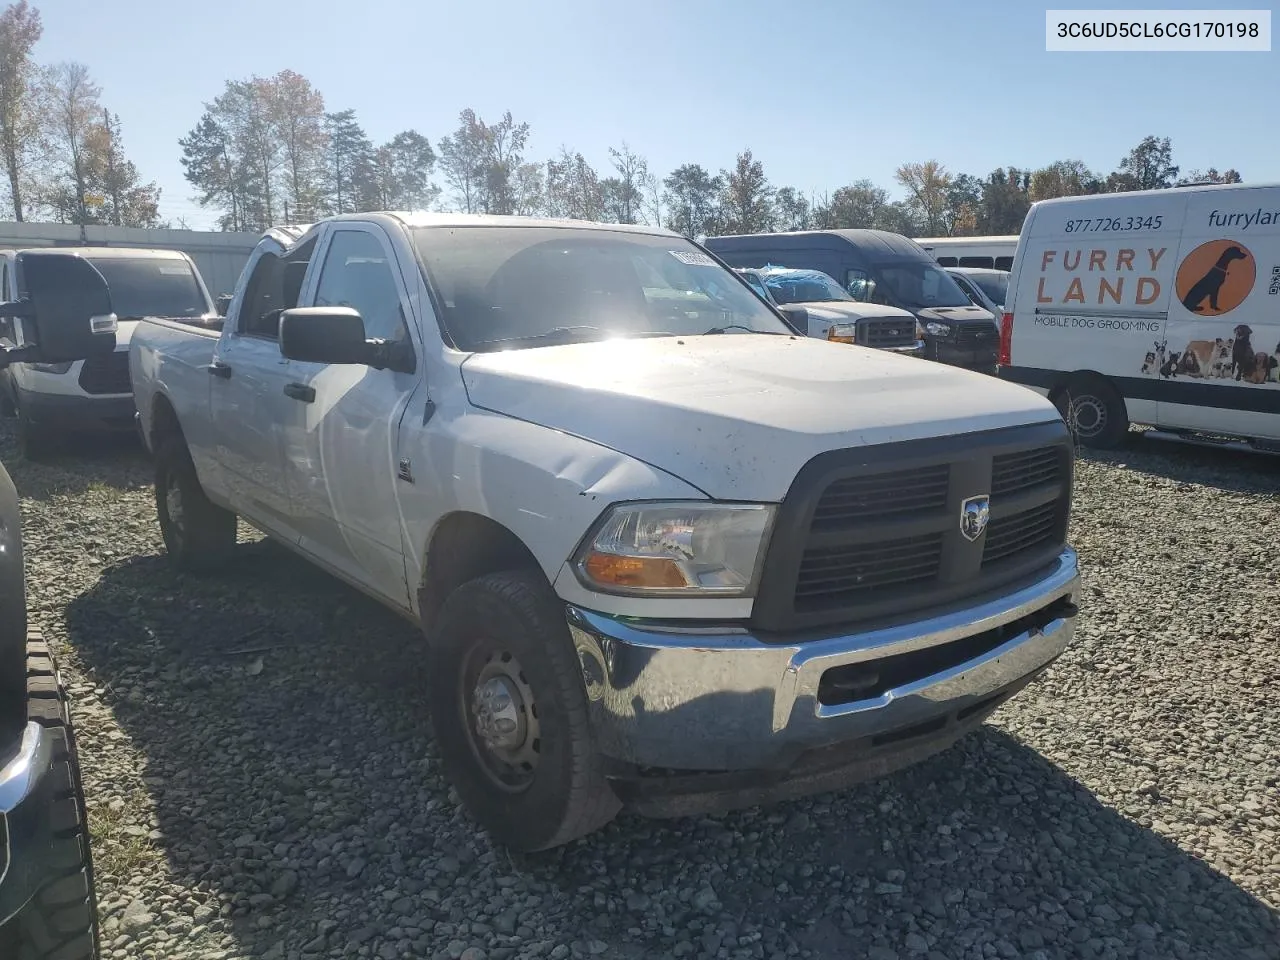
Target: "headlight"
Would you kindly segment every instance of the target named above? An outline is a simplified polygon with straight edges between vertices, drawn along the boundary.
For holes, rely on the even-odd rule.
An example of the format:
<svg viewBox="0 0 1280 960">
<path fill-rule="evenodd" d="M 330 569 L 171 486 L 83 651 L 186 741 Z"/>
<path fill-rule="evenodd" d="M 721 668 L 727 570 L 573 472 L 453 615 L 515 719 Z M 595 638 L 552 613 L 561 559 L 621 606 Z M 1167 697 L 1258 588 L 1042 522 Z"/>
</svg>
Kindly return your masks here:
<svg viewBox="0 0 1280 960">
<path fill-rule="evenodd" d="M 72 362 L 64 362 L 60 363 L 35 363 L 31 364 L 31 369 L 35 371 L 48 374 L 61 375 L 67 373 L 72 366 Z"/>
<path fill-rule="evenodd" d="M 574 565 L 585 586 L 605 592 L 635 595 L 689 595 L 750 596 L 755 588 L 764 544 L 774 516 L 773 505 L 746 505 L 697 502 L 627 503 L 613 507 L 604 515 L 579 551 Z"/>
<path fill-rule="evenodd" d="M 925 324 L 925 329 L 931 335 L 939 337 L 950 337 L 952 329 L 949 324 L 932 321 Z"/>
<path fill-rule="evenodd" d="M 832 341 L 852 344 L 856 342 L 856 324 L 852 323 L 833 323 L 828 331 L 827 340 Z"/>
</svg>

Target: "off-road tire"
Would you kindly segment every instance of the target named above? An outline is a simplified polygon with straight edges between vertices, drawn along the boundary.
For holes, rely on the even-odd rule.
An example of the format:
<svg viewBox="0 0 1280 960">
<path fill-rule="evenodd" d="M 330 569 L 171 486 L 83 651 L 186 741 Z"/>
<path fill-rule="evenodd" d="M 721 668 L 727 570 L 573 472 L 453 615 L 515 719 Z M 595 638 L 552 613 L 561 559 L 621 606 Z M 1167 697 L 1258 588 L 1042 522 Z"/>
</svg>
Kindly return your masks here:
<svg viewBox="0 0 1280 960">
<path fill-rule="evenodd" d="M 1099 449 L 1113 449 L 1124 443 L 1128 436 L 1130 423 L 1123 397 L 1107 380 L 1099 376 L 1076 376 L 1054 393 L 1053 400 L 1076 439 L 1083 446 Z"/>
<path fill-rule="evenodd" d="M 28 636 L 27 655 L 28 716 L 51 734 L 53 741 L 53 805 L 49 815 L 55 838 L 50 878 L 37 892 L 35 896 L 0 932 L 0 954 L 19 960 L 96 960 L 100 955 L 97 909 L 88 825 L 77 750 L 65 690 L 48 646 L 40 635 L 33 633 Z"/>
<path fill-rule="evenodd" d="M 180 571 L 192 573 L 209 573 L 225 565 L 234 550 L 237 533 L 237 519 L 235 515 L 210 501 L 201 486 L 187 446 L 181 438 L 169 438 L 160 444 L 155 457 L 155 490 L 158 521 L 170 560 Z M 170 490 L 176 490 L 181 503 L 180 519 L 170 515 Z"/>
<path fill-rule="evenodd" d="M 445 599 L 429 639 L 431 716 L 444 767 L 466 810 L 502 844 L 529 853 L 562 845 L 605 826 L 622 806 L 603 773 L 602 759 L 593 746 L 581 669 L 559 602 L 539 572 L 519 570 L 486 575 L 463 584 Z M 541 751 L 530 785 L 521 793 L 507 793 L 494 786 L 472 747 L 467 691 L 461 681 L 464 665 L 475 646 L 496 644 L 511 652 L 522 666 L 537 706 Z"/>
</svg>

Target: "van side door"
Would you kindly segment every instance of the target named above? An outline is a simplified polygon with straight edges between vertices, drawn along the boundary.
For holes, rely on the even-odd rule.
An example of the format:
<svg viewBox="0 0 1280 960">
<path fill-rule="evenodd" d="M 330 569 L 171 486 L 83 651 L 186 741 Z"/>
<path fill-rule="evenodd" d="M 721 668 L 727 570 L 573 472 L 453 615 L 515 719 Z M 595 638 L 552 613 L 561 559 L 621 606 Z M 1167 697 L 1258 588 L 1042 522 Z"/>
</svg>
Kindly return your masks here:
<svg viewBox="0 0 1280 960">
<path fill-rule="evenodd" d="M 1179 354 L 1176 376 L 1164 379 L 1157 408 L 1158 425 L 1167 428 L 1197 430 L 1237 436 L 1280 439 L 1280 224 L 1267 221 L 1260 213 L 1276 210 L 1280 189 L 1258 188 L 1188 192 L 1180 237 L 1170 239 L 1168 278 L 1172 287 L 1168 300 L 1167 351 Z"/>
</svg>

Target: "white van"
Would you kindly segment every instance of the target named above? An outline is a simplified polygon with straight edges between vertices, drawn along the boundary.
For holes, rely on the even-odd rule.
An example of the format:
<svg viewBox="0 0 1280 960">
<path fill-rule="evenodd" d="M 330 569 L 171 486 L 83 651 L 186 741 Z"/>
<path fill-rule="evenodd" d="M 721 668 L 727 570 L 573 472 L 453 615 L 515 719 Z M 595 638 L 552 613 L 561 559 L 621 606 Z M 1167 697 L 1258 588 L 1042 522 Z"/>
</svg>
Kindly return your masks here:
<svg viewBox="0 0 1280 960">
<path fill-rule="evenodd" d="M 1106 447 L 1121 443 L 1131 422 L 1196 439 L 1235 440 L 1274 449 L 1280 439 L 1280 186 L 1224 185 L 1057 199 L 1035 203 L 1025 218 L 1001 329 L 1000 377 L 1032 387 L 1053 400 L 1087 445 Z"/>
</svg>

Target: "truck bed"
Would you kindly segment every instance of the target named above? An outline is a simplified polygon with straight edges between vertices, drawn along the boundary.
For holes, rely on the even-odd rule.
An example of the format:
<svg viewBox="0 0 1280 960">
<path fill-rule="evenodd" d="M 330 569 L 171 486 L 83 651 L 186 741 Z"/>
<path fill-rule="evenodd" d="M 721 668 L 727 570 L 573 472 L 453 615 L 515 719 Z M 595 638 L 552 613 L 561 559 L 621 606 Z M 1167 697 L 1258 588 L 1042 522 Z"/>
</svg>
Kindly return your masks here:
<svg viewBox="0 0 1280 960">
<path fill-rule="evenodd" d="M 152 422 L 156 414 L 155 397 L 162 388 L 169 401 L 182 407 L 175 410 L 181 423 L 189 429 L 199 429 L 208 422 L 210 378 L 208 371 L 220 334 L 222 317 L 216 323 L 206 320 L 190 321 L 163 319 L 147 319 L 139 322 L 130 341 L 130 374 L 135 404 L 139 414 L 144 439 L 150 445 Z M 201 450 L 198 437 L 187 437 L 189 443 Z"/>
</svg>

